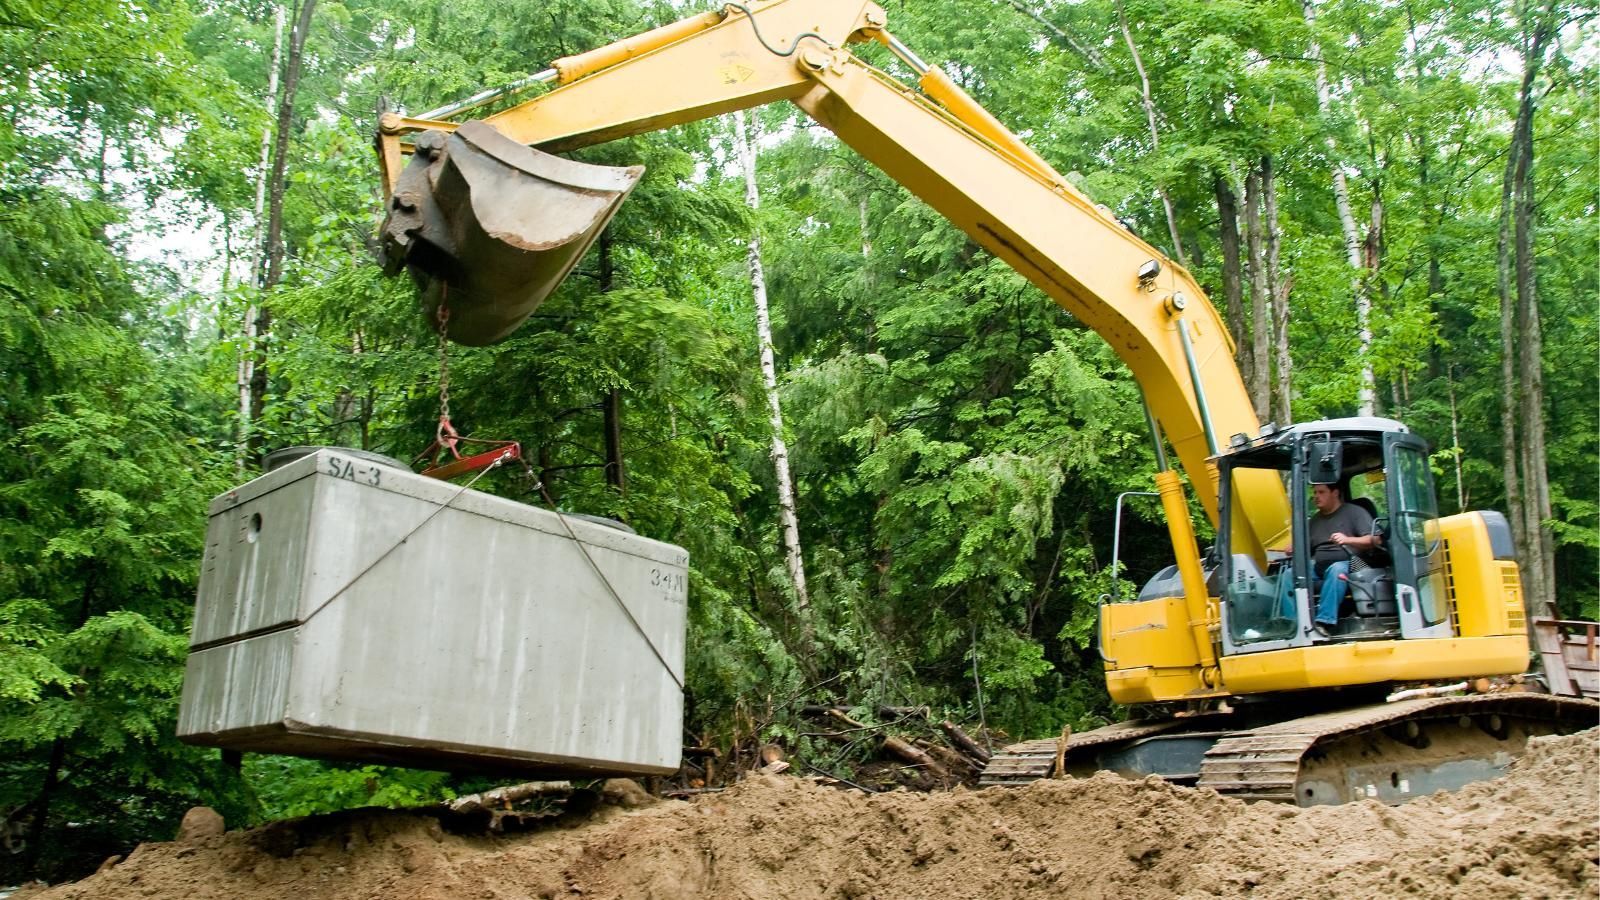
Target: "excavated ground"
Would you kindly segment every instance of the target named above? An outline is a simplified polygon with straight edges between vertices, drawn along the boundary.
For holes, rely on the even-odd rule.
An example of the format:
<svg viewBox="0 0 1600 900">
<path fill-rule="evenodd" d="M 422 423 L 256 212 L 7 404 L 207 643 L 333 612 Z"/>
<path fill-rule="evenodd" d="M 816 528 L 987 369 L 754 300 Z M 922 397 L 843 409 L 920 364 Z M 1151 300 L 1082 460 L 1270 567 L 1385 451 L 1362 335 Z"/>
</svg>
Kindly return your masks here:
<svg viewBox="0 0 1600 900">
<path fill-rule="evenodd" d="M 501 898 L 868 898 L 1191 897 L 1336 898 L 1414 895 L 1461 898 L 1596 897 L 1600 886 L 1600 735 L 1594 729 L 1574 736 L 1537 739 L 1506 777 L 1392 808 L 1370 802 L 1303 810 L 1224 799 L 1211 792 L 1100 774 L 1088 779 L 1043 782 L 1021 789 L 863 795 L 788 777 L 755 777 L 725 792 L 685 801 L 656 801 L 623 791 L 587 815 L 570 814 L 535 832 L 495 837 L 451 835 L 429 814 L 366 810 L 140 847 L 128 859 L 78 883 L 18 894 L 17 900 L 149 898 L 357 898 Z"/>
</svg>

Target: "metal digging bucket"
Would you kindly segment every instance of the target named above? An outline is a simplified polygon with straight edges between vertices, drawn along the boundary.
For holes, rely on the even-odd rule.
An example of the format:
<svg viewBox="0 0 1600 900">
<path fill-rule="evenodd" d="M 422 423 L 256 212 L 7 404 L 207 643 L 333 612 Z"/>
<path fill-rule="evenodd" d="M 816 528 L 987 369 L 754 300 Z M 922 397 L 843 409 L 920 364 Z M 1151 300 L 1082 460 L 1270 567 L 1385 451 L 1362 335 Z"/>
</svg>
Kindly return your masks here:
<svg viewBox="0 0 1600 900">
<path fill-rule="evenodd" d="M 440 303 L 448 304 L 450 339 L 465 345 L 491 344 L 509 336 L 567 276 L 644 173 L 642 165 L 623 168 L 587 164 L 549 155 L 510 140 L 486 122 L 473 121 L 450 133 L 432 129 L 416 137 L 414 157 L 398 178 L 381 234 L 385 269 L 393 275 L 404 265 L 419 286 L 425 313 L 435 323 Z"/>
</svg>

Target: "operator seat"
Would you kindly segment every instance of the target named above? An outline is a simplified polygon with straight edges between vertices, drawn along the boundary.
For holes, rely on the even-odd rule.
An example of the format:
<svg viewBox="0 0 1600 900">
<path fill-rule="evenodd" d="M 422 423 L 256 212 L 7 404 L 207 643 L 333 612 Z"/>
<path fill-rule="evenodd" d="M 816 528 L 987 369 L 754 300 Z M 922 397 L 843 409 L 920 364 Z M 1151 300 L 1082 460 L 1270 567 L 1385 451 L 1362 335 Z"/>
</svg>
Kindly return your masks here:
<svg viewBox="0 0 1600 900">
<path fill-rule="evenodd" d="M 1398 614 L 1391 568 L 1392 556 L 1382 543 L 1370 550 L 1353 556 L 1348 578 L 1351 586 L 1348 598 L 1354 605 L 1356 615 L 1363 617 L 1382 616 L 1394 616 Z M 1351 497 L 1349 502 L 1367 511 L 1377 521 L 1377 510 L 1373 500 L 1365 497 Z M 1374 524 L 1374 530 L 1383 541 L 1384 537 Z"/>
<path fill-rule="evenodd" d="M 1367 511 L 1375 520 L 1378 514 L 1375 504 L 1370 498 L 1364 497 L 1352 497 L 1349 502 Z"/>
</svg>

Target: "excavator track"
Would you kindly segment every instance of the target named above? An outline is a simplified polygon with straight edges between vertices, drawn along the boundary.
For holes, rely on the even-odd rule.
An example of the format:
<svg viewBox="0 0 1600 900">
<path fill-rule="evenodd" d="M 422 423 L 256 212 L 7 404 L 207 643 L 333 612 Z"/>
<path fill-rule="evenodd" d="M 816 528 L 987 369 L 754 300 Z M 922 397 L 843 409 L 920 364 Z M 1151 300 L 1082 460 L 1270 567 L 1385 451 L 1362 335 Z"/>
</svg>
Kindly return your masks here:
<svg viewBox="0 0 1600 900">
<path fill-rule="evenodd" d="M 1064 754 L 1057 738 L 1016 743 L 997 751 L 980 776 L 979 786 L 1016 786 L 1057 775 L 1057 757 L 1064 759 L 1067 772 L 1080 773 L 1101 753 L 1124 760 L 1141 758 L 1123 751 L 1145 744 L 1209 742 L 1195 776 L 1189 765 L 1174 771 L 1123 771 L 1129 775 L 1158 774 L 1178 782 L 1193 783 L 1239 799 L 1317 805 L 1369 798 L 1395 804 L 1440 789 L 1452 789 L 1499 774 L 1522 750 L 1531 735 L 1577 731 L 1600 724 L 1600 702 L 1528 693 L 1504 693 L 1454 697 L 1420 698 L 1319 713 L 1251 727 L 1226 727 L 1228 716 L 1214 715 L 1128 722 L 1069 736 Z"/>
<path fill-rule="evenodd" d="M 980 774 L 979 787 L 1016 786 L 1051 777 L 1054 773 L 1057 757 L 1061 750 L 1059 738 L 1046 738 L 1009 745 L 996 752 Z M 1071 755 L 1095 746 L 1128 742 L 1174 730 L 1185 723 L 1177 719 L 1128 721 L 1069 735 L 1065 752 Z"/>
<path fill-rule="evenodd" d="M 1421 698 L 1314 715 L 1233 733 L 1219 740 L 1205 755 L 1198 785 L 1238 799 L 1277 801 L 1313 805 L 1369 798 L 1397 802 L 1437 789 L 1449 789 L 1498 773 L 1534 731 L 1580 730 L 1600 723 L 1600 704 L 1541 694 L 1507 693 L 1457 697 Z M 1471 756 L 1475 749 L 1512 739 L 1514 730 L 1522 732 L 1513 749 L 1495 749 L 1492 760 Z"/>
</svg>

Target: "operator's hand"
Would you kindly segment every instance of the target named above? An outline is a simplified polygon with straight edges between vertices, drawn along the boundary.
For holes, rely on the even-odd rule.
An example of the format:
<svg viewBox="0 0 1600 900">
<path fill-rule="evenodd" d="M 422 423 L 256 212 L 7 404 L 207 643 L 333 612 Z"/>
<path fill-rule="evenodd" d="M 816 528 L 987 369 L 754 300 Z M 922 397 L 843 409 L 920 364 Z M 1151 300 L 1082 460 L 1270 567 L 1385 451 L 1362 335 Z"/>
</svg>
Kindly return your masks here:
<svg viewBox="0 0 1600 900">
<path fill-rule="evenodd" d="M 1335 532 L 1330 538 L 1332 542 L 1341 546 L 1357 546 L 1362 545 L 1364 541 L 1362 536 L 1353 536 L 1347 535 L 1341 532 Z"/>
</svg>

